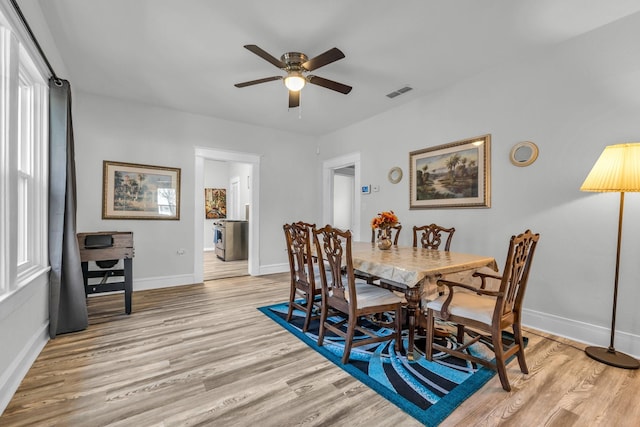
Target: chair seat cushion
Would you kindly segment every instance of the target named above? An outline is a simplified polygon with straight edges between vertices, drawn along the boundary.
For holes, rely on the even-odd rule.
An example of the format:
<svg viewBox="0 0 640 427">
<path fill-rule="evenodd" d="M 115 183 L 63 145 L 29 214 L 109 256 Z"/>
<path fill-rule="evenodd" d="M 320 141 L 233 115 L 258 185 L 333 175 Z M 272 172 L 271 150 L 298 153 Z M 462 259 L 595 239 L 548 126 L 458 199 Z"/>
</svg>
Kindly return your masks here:
<svg viewBox="0 0 640 427">
<path fill-rule="evenodd" d="M 491 324 L 496 302 L 496 298 L 491 296 L 481 295 L 464 292 L 455 292 L 451 302 L 448 308 L 452 315 L 474 320 L 487 324 Z M 445 301 L 448 295 L 442 295 L 436 299 L 427 303 L 426 308 L 440 312 Z"/>
<path fill-rule="evenodd" d="M 357 307 L 362 308 L 390 304 L 402 303 L 402 298 L 396 295 L 391 291 L 377 287 L 376 286 L 364 283 L 365 284 L 356 284 L 357 300 Z M 349 300 L 349 294 L 345 295 L 347 300 Z"/>
</svg>

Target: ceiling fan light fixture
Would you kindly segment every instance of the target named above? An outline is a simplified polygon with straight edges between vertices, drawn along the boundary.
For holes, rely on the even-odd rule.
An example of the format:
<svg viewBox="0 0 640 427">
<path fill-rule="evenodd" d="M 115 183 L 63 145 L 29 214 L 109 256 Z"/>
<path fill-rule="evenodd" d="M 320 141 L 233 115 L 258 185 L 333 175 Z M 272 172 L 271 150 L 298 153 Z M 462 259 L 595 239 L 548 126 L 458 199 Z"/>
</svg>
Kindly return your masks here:
<svg viewBox="0 0 640 427">
<path fill-rule="evenodd" d="M 284 85 L 291 91 L 295 92 L 299 91 L 304 87 L 306 83 L 306 78 L 299 72 L 295 71 L 289 73 L 287 77 L 284 78 Z"/>
</svg>

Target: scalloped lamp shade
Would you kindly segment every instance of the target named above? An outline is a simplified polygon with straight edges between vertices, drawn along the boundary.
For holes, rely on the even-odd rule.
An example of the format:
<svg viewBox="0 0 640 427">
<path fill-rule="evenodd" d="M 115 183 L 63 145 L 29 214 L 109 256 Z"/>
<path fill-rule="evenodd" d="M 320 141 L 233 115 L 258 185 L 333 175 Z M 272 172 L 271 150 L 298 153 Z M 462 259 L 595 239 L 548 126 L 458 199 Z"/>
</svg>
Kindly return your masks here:
<svg viewBox="0 0 640 427">
<path fill-rule="evenodd" d="M 581 191 L 604 192 L 640 192 L 640 143 L 625 143 L 607 146 L 603 151 L 580 188 Z"/>
</svg>

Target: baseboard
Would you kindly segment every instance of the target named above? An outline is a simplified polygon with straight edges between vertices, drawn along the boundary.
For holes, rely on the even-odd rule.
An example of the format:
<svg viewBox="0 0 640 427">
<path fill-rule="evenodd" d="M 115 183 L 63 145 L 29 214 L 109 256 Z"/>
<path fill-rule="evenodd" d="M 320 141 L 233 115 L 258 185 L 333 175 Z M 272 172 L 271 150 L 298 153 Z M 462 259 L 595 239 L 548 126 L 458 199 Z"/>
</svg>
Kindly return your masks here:
<svg viewBox="0 0 640 427">
<path fill-rule="evenodd" d="M 49 323 L 47 322 L 39 328 L 38 332 L 34 334 L 27 344 L 9 366 L 7 366 L 0 378 L 0 414 L 2 414 L 10 402 L 21 382 L 24 378 L 49 339 Z"/>
<path fill-rule="evenodd" d="M 193 284 L 195 283 L 193 274 L 187 274 L 181 275 L 159 277 L 145 278 L 138 279 L 134 277 L 133 290 L 136 291 L 147 290 Z M 287 272 L 289 271 L 289 267 L 288 263 L 283 263 L 281 264 L 275 264 L 259 267 L 259 275 L 263 275 Z"/>
<path fill-rule="evenodd" d="M 259 267 L 259 275 L 264 275 L 288 272 L 290 267 L 288 263 L 283 263 L 281 264 L 263 265 Z"/>
<path fill-rule="evenodd" d="M 591 345 L 608 347 L 610 342 L 611 329 L 578 321 L 546 313 L 523 309 L 523 325 L 569 339 Z M 615 346 L 616 350 L 626 353 L 636 358 L 640 358 L 640 336 L 617 330 L 615 336 Z"/>
<path fill-rule="evenodd" d="M 133 291 L 149 290 L 177 286 L 194 284 L 195 282 L 193 274 L 187 274 L 185 275 L 181 275 L 158 277 L 146 278 L 138 279 L 134 278 L 133 285 Z"/>
</svg>

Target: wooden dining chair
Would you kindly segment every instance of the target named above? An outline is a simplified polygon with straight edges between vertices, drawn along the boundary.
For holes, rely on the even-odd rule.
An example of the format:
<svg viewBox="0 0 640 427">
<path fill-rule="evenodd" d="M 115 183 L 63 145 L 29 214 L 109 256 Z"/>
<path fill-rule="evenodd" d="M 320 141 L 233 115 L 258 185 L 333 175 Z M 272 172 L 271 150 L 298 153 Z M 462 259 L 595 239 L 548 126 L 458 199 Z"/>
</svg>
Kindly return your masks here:
<svg viewBox="0 0 640 427">
<path fill-rule="evenodd" d="M 455 232 L 455 228 L 446 228 L 433 223 L 429 225 L 419 226 L 413 226 L 413 247 L 418 247 L 418 242 L 424 248 L 438 250 L 443 242 L 445 242 L 443 250 L 445 251 L 449 251 L 451 244 L 452 237 Z M 376 277 L 367 281 L 370 283 L 374 283 L 388 289 L 399 289 L 399 283 L 389 280 Z"/>
<path fill-rule="evenodd" d="M 291 276 L 290 283 L 289 306 L 286 320 L 290 323 L 294 309 L 299 309 L 305 313 L 305 319 L 302 330 L 306 332 L 312 319 L 319 318 L 320 308 L 321 285 L 319 279 L 317 263 L 312 255 L 313 233 L 316 224 L 309 224 L 302 221 L 283 225 L 286 242 Z"/>
<path fill-rule="evenodd" d="M 323 346 L 326 330 L 330 331 L 344 339 L 344 353 L 342 359 L 343 364 L 348 362 L 352 348 L 378 342 L 382 342 L 395 339 L 395 350 L 400 352 L 401 336 L 401 311 L 402 299 L 390 291 L 373 286 L 363 282 L 357 283 L 354 273 L 352 254 L 352 236 L 350 231 L 343 231 L 326 224 L 326 227 L 314 231 L 314 238 L 318 260 L 321 265 L 326 263 L 327 268 L 320 269 L 322 292 L 322 301 L 318 345 Z M 362 326 L 360 321 L 366 316 L 380 314 L 386 312 L 394 312 L 393 333 L 382 336 Z M 335 322 L 330 321 L 328 314 L 329 310 L 338 310 L 347 317 L 341 321 Z M 356 330 L 366 337 L 361 339 L 355 336 Z M 345 332 L 343 325 L 347 326 Z"/>
<path fill-rule="evenodd" d="M 439 249 L 443 241 L 445 242 L 443 250 L 449 252 L 452 238 L 455 232 L 455 228 L 446 228 L 433 223 L 429 225 L 417 226 L 413 226 L 413 247 L 422 246 L 420 247 L 431 249 Z"/>
<path fill-rule="evenodd" d="M 529 229 L 520 235 L 511 237 L 504 269 L 501 275 L 476 272 L 474 276 L 480 279 L 479 287 L 440 279 L 437 284 L 446 286 L 449 292 L 426 304 L 427 326 L 426 350 L 425 354 L 426 360 L 432 360 L 434 350 L 446 353 L 497 370 L 503 389 L 507 391 L 512 390 L 506 372 L 506 362 L 512 355 L 517 355 L 520 369 L 525 375 L 528 371 L 525 359 L 523 338 L 521 327 L 521 310 L 534 253 L 540 234 L 533 234 Z M 435 318 L 457 325 L 457 344 L 451 348 L 434 343 Z M 469 347 L 481 339 L 495 355 L 495 361 L 490 361 L 476 356 L 469 351 Z M 500 280 L 500 288 L 496 291 L 486 290 L 486 281 L 489 277 Z M 513 340 L 505 339 L 502 332 L 509 328 L 513 329 Z M 466 327 L 473 328 L 467 334 L 472 338 L 464 342 Z"/>
</svg>

